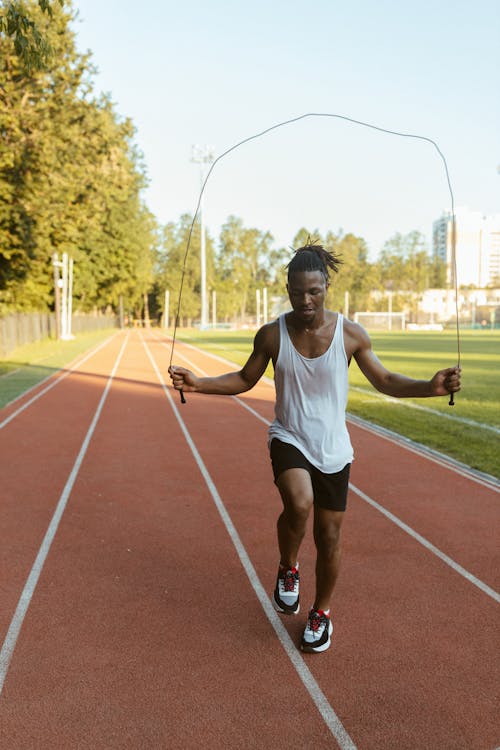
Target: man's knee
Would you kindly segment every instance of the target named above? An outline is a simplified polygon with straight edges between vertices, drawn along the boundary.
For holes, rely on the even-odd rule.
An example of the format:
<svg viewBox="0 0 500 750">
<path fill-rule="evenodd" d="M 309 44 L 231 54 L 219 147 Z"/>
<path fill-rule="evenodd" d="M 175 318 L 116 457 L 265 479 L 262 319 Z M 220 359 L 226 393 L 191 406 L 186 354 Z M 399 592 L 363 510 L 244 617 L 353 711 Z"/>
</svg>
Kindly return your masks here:
<svg viewBox="0 0 500 750">
<path fill-rule="evenodd" d="M 338 518 L 336 513 L 331 518 L 324 514 L 319 518 L 316 515 L 314 527 L 314 538 L 317 549 L 324 554 L 328 555 L 332 555 L 339 549 L 341 542 L 341 525 L 342 517 Z"/>
<path fill-rule="evenodd" d="M 302 525 L 306 523 L 313 504 L 313 491 L 309 475 L 303 470 L 292 469 L 286 472 L 278 479 L 278 488 L 282 498 L 284 510 L 283 515 L 291 525 Z"/>
<path fill-rule="evenodd" d="M 305 502 L 300 502 L 288 506 L 285 510 L 285 514 L 287 518 L 291 523 L 299 525 L 305 525 L 308 519 L 312 504 Z"/>
</svg>

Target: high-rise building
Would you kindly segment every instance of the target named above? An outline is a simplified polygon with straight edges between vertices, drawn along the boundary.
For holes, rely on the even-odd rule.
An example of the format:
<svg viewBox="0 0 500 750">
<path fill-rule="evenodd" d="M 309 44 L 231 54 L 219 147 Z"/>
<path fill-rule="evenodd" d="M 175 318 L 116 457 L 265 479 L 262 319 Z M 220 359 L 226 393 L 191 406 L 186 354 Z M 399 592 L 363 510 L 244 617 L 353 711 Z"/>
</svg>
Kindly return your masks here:
<svg viewBox="0 0 500 750">
<path fill-rule="evenodd" d="M 473 285 L 477 287 L 500 284 L 500 214 L 486 216 L 478 211 L 472 211 L 465 207 L 456 208 L 455 215 L 457 281 L 459 285 Z M 448 211 L 433 223 L 433 255 L 445 261 L 447 269 L 447 282 L 451 285 L 455 285 L 452 240 L 452 214 Z"/>
</svg>

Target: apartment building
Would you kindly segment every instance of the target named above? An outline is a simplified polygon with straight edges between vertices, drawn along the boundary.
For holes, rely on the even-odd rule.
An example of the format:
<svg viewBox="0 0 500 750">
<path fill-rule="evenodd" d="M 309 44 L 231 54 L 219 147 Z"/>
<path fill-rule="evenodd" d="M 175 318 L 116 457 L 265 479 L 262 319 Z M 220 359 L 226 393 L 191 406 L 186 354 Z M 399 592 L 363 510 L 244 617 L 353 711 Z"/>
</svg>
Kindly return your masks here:
<svg viewBox="0 0 500 750">
<path fill-rule="evenodd" d="M 491 285 L 498 285 L 500 281 L 500 214 L 490 215 L 485 215 L 479 211 L 473 211 L 465 207 L 460 207 L 455 210 L 456 228 L 456 246 L 457 280 L 459 286 L 472 286 L 482 288 Z M 441 217 L 433 222 L 433 254 L 445 261 L 447 268 L 447 281 L 450 285 L 455 286 L 453 255 L 452 250 L 452 219 L 450 211 L 443 213 Z"/>
</svg>

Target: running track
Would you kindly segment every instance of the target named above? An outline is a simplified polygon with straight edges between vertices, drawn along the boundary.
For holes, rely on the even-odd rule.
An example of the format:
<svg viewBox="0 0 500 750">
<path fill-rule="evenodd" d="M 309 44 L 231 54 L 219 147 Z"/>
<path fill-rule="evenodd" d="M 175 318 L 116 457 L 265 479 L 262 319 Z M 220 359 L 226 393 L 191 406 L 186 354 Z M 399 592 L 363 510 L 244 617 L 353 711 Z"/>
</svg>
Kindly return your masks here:
<svg viewBox="0 0 500 750">
<path fill-rule="evenodd" d="M 163 749 L 357 748 L 367 750 L 493 750 L 500 746 L 498 636 L 498 488 L 356 425 L 349 426 L 356 453 L 345 526 L 343 567 L 334 598 L 334 646 L 323 655 L 302 655 L 296 648 L 313 593 L 314 551 L 309 534 L 301 555 L 303 611 L 297 618 L 280 618 L 269 605 L 277 564 L 274 524 L 281 505 L 272 481 L 266 446 L 266 423 L 273 415 L 273 388 L 265 381 L 240 399 L 187 394 L 188 404 L 179 407 L 179 395 L 163 387 L 171 349 L 157 332 L 118 333 L 62 378 L 59 374 L 0 412 L 1 502 L 0 549 L 0 745 L 2 750 Z M 174 361 L 211 374 L 227 370 L 226 364 L 178 342 Z"/>
</svg>

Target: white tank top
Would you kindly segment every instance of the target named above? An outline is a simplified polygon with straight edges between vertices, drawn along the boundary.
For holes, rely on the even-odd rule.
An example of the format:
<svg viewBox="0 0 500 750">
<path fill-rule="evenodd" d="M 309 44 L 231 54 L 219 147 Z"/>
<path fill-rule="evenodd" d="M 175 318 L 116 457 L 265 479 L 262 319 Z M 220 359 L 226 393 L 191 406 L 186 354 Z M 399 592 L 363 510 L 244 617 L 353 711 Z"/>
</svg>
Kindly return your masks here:
<svg viewBox="0 0 500 750">
<path fill-rule="evenodd" d="M 269 442 L 274 438 L 296 446 L 312 464 L 324 473 L 336 473 L 353 460 L 353 451 L 346 425 L 345 416 L 348 391 L 348 363 L 344 345 L 342 314 L 338 313 L 337 322 L 333 338 L 326 352 L 315 358 L 306 358 L 295 349 L 288 332 L 284 314 L 279 317 L 280 342 L 274 377 L 276 390 L 275 419 L 269 429 Z"/>
</svg>

